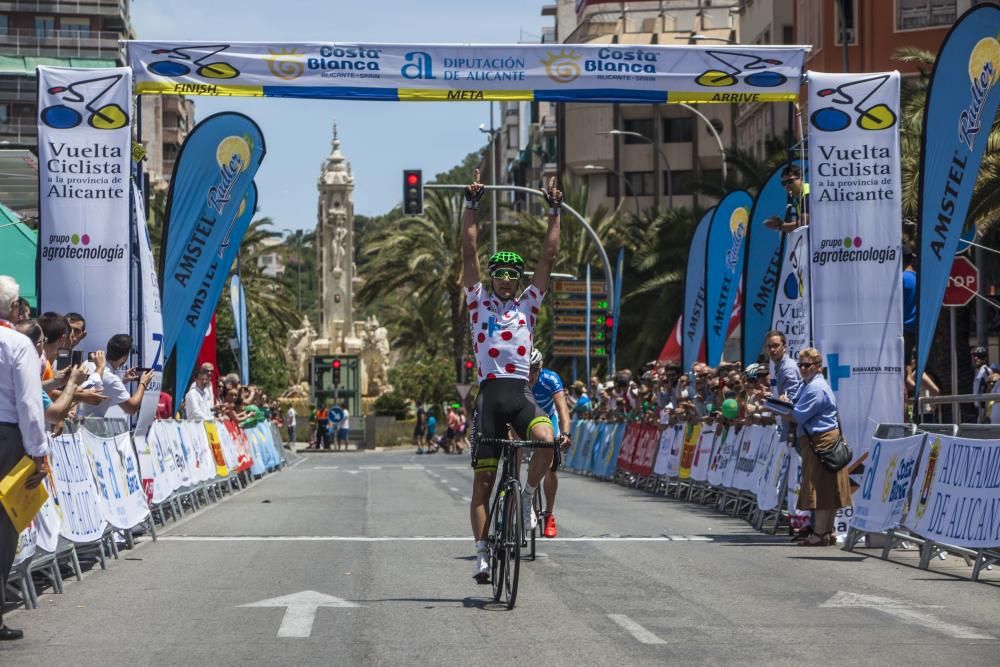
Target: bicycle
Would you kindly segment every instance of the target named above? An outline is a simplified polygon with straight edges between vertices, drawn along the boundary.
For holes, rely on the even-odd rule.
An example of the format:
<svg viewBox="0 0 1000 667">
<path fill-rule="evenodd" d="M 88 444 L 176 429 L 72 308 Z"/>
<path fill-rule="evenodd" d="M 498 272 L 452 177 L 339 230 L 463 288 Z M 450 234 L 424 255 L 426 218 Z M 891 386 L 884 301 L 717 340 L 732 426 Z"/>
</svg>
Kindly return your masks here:
<svg viewBox="0 0 1000 667">
<path fill-rule="evenodd" d="M 487 521 L 488 531 L 486 539 L 490 562 L 490 576 L 494 601 L 500 601 L 502 596 L 508 610 L 514 607 L 517 595 L 521 550 L 525 542 L 525 534 L 522 522 L 521 503 L 521 484 L 519 479 L 516 449 L 530 449 L 554 448 L 556 444 L 547 442 L 501 439 L 483 439 L 482 443 L 497 444 L 503 462 L 500 478 L 491 502 Z M 532 546 L 535 537 L 532 533 Z"/>
</svg>

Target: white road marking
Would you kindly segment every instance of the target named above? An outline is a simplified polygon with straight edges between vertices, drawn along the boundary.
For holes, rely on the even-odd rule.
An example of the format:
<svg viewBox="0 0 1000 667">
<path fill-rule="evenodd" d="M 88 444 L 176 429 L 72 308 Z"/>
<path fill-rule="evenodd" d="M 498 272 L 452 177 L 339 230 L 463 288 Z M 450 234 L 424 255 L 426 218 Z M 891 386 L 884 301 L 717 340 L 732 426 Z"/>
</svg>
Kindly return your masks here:
<svg viewBox="0 0 1000 667">
<path fill-rule="evenodd" d="M 455 493 L 458 493 L 459 491 L 460 490 L 455 487 L 449 487 L 449 491 L 451 491 Z"/>
<path fill-rule="evenodd" d="M 443 479 L 443 478 L 439 480 L 442 484 L 447 484 L 450 482 L 446 479 Z"/>
<path fill-rule="evenodd" d="M 642 643 L 659 645 L 666 644 L 666 642 L 627 616 L 620 614 L 608 614 L 609 618 L 628 632 L 637 640 Z"/>
<path fill-rule="evenodd" d="M 339 466 L 315 466 L 311 469 L 320 470 L 335 470 L 339 469 Z"/>
<path fill-rule="evenodd" d="M 300 591 L 302 592 L 243 605 L 240 607 L 261 608 L 285 608 L 286 610 L 276 636 L 282 638 L 310 638 L 318 607 L 349 608 L 356 608 L 360 605 L 340 598 L 312 591 Z"/>
<path fill-rule="evenodd" d="M 471 497 L 463 497 L 462 500 L 466 502 L 471 502 Z"/>
<path fill-rule="evenodd" d="M 425 468 L 424 466 L 414 465 L 406 465 L 402 466 L 403 471 L 404 470 L 424 470 Z"/>
<path fill-rule="evenodd" d="M 383 466 L 359 466 L 360 471 L 361 470 L 381 470 Z"/>
<path fill-rule="evenodd" d="M 375 542 L 438 541 L 469 541 L 469 536 L 314 536 L 304 535 L 282 536 L 245 535 L 241 536 L 160 535 L 157 540 L 183 542 L 239 542 L 262 541 L 285 542 L 307 541 L 326 542 Z M 549 544 L 555 545 L 561 542 L 665 542 L 676 541 L 666 537 L 568 537 L 550 540 Z"/>
<path fill-rule="evenodd" d="M 452 470 L 467 470 L 471 468 L 468 466 L 456 466 L 450 465 L 448 466 L 444 466 L 445 469 Z"/>
<path fill-rule="evenodd" d="M 819 606 L 823 608 L 870 608 L 894 617 L 903 622 L 921 626 L 958 639 L 995 639 L 991 636 L 983 633 L 972 627 L 953 624 L 942 621 L 929 613 L 917 611 L 914 608 L 939 608 L 939 605 L 925 605 L 911 602 L 848 592 L 840 591 Z"/>
</svg>

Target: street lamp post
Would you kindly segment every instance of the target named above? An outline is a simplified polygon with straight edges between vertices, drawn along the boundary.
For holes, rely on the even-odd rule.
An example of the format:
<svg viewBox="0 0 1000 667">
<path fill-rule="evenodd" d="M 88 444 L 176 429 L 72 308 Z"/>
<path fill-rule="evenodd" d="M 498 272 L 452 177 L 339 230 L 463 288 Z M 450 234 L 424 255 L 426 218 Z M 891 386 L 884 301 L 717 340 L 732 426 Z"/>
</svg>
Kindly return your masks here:
<svg viewBox="0 0 1000 667">
<path fill-rule="evenodd" d="M 721 173 L 723 190 L 725 190 L 727 182 L 727 167 L 726 152 L 723 143 L 719 134 L 715 127 L 705 115 L 694 107 L 685 103 L 679 104 L 693 113 L 703 120 L 714 137 L 717 143 L 721 156 Z"/>
<path fill-rule="evenodd" d="M 623 177 L 620 172 L 617 171 L 612 168 L 593 164 L 588 164 L 581 167 L 584 170 L 595 172 L 609 172 L 614 174 L 624 182 L 627 193 L 631 195 L 633 198 L 636 210 L 636 216 L 640 216 L 640 207 L 637 194 L 627 178 Z"/>
<path fill-rule="evenodd" d="M 501 130 L 494 127 L 493 112 L 493 104 L 491 101 L 490 106 L 490 127 L 488 130 L 483 123 L 479 127 L 480 132 L 490 135 L 490 165 L 491 185 L 496 187 L 496 173 L 497 169 L 496 154 L 496 139 Z M 497 253 L 497 196 L 495 190 L 491 195 L 491 216 L 492 220 L 491 235 L 491 254 Z"/>
<path fill-rule="evenodd" d="M 672 173 L 668 158 L 661 148 L 651 139 L 640 133 L 631 131 L 613 129 L 605 132 L 600 132 L 597 134 L 616 136 L 630 136 L 638 138 L 648 143 L 658 151 L 665 164 L 667 172 L 667 205 L 669 209 L 673 209 Z"/>
</svg>

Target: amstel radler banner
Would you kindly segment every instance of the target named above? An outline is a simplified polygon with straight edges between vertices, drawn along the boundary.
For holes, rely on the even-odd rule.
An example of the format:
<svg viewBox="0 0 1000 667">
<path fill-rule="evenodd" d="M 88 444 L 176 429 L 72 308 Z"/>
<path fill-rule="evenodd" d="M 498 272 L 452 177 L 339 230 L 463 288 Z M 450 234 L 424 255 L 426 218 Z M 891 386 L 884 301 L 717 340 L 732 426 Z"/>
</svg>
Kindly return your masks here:
<svg viewBox="0 0 1000 667">
<path fill-rule="evenodd" d="M 231 96 L 259 96 L 402 101 L 453 101 L 510 100 L 671 103 L 740 103 L 797 101 L 806 46 L 741 46 L 525 45 L 447 45 L 332 43 L 224 43 L 127 41 L 128 59 L 135 75 L 135 93 Z"/>
<path fill-rule="evenodd" d="M 40 311 L 77 312 L 86 316 L 89 334 L 84 344 L 86 351 L 103 350 L 111 335 L 129 332 L 129 171 L 131 163 L 131 123 L 130 114 L 131 74 L 129 68 L 103 68 L 99 69 L 38 67 L 39 256 L 40 260 L 39 301 Z"/>
<path fill-rule="evenodd" d="M 810 274 L 808 286 L 812 301 L 812 328 L 816 346 L 824 356 L 831 387 L 835 393 L 845 435 L 856 457 L 868 452 L 876 424 L 899 422 L 903 400 L 903 347 L 902 343 L 899 106 L 899 73 L 833 74 L 809 72 L 809 168 L 810 184 L 809 243 Z"/>
</svg>

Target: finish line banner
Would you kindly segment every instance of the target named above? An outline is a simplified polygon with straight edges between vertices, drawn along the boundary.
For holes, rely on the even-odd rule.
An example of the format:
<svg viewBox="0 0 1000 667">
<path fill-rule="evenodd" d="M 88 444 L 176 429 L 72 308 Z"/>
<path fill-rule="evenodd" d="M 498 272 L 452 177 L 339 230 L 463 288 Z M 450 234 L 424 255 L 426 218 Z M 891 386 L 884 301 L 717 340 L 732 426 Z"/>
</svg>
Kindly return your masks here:
<svg viewBox="0 0 1000 667">
<path fill-rule="evenodd" d="M 828 368 L 830 385 L 835 393 L 846 438 L 857 457 L 869 451 L 876 424 L 898 421 L 903 403 L 903 347 L 902 343 L 900 161 L 899 132 L 899 72 L 859 74 L 830 74 L 809 72 L 809 154 L 810 188 L 809 243 L 811 264 L 808 287 L 812 300 L 812 334 Z"/>
<path fill-rule="evenodd" d="M 797 101 L 807 46 L 732 46 L 534 45 L 384 44 L 344 43 L 223 43 L 126 41 L 128 60 L 135 76 L 135 93 L 225 96 L 286 97 L 394 101 L 462 101 L 513 100 L 571 102 L 706 103 L 743 103 Z"/>
<path fill-rule="evenodd" d="M 79 69 L 75 68 L 38 67 L 39 257 L 39 311 L 80 312 L 87 318 L 89 334 L 84 346 L 87 351 L 103 350 L 111 335 L 129 332 L 129 171 L 131 164 L 131 123 L 130 114 L 131 74 L 128 68 Z"/>
</svg>

